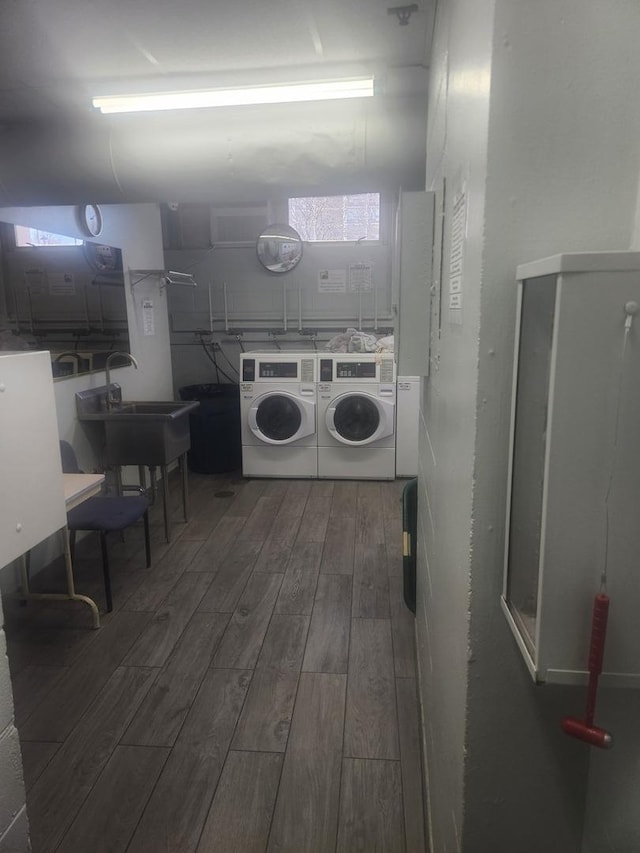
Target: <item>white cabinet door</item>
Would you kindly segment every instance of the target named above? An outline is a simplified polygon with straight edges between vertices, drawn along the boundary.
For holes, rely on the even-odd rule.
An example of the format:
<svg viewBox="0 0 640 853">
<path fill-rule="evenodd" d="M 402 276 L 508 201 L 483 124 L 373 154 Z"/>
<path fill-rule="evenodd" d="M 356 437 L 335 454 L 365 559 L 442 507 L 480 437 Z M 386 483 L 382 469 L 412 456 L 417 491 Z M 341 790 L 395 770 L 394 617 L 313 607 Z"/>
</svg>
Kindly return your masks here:
<svg viewBox="0 0 640 853">
<path fill-rule="evenodd" d="M 0 352 L 0 567 L 4 566 L 65 525 L 66 515 L 59 447 L 59 438 L 49 352 Z"/>
</svg>

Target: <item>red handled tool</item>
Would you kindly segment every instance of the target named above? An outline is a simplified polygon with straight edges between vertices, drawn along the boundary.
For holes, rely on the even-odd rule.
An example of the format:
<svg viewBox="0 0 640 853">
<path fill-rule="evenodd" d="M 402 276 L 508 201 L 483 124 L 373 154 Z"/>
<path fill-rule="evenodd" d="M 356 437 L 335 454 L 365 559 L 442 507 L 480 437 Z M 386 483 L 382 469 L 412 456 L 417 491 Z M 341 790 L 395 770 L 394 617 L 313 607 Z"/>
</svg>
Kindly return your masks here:
<svg viewBox="0 0 640 853">
<path fill-rule="evenodd" d="M 597 694 L 598 680 L 602 671 L 609 605 L 610 599 L 605 593 L 601 592 L 595 596 L 591 633 L 591 638 L 589 656 L 589 677 L 587 694 L 586 715 L 584 721 L 571 717 L 567 717 L 562 720 L 563 731 L 567 734 L 599 748 L 608 749 L 613 746 L 613 738 L 610 733 L 594 724 L 595 709 Z"/>
</svg>

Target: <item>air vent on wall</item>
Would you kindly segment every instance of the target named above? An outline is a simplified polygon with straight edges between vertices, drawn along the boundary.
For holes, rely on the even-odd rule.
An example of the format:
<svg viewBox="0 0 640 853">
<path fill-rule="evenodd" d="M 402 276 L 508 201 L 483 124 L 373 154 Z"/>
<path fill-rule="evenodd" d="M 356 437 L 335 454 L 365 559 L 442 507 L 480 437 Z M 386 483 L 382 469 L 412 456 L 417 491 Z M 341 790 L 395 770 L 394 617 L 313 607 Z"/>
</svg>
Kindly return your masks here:
<svg viewBox="0 0 640 853">
<path fill-rule="evenodd" d="M 211 240 L 213 245 L 223 245 L 254 244 L 261 232 L 268 223 L 268 207 L 264 206 L 217 208 L 211 208 Z"/>
</svg>

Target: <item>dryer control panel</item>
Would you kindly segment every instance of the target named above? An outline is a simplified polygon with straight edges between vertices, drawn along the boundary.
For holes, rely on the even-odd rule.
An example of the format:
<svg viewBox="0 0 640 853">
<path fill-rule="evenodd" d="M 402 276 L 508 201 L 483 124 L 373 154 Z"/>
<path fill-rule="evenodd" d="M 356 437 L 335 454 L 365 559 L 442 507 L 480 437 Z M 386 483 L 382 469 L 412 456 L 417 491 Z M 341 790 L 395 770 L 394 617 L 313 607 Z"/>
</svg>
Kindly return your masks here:
<svg viewBox="0 0 640 853">
<path fill-rule="evenodd" d="M 315 383 L 316 379 L 315 367 L 316 363 L 315 355 L 269 353 L 241 354 L 241 381 L 246 383 L 261 382 L 292 382 Z"/>
<path fill-rule="evenodd" d="M 359 354 L 351 354 L 347 356 L 335 355 L 331 358 L 320 358 L 319 377 L 320 382 L 349 381 L 356 381 L 393 383 L 395 375 L 393 358 L 373 355 L 367 358 Z"/>
<path fill-rule="evenodd" d="M 259 378 L 263 379 L 267 378 L 288 379 L 294 379 L 298 378 L 298 364 L 295 362 L 264 362 L 262 360 L 259 364 Z"/>
</svg>

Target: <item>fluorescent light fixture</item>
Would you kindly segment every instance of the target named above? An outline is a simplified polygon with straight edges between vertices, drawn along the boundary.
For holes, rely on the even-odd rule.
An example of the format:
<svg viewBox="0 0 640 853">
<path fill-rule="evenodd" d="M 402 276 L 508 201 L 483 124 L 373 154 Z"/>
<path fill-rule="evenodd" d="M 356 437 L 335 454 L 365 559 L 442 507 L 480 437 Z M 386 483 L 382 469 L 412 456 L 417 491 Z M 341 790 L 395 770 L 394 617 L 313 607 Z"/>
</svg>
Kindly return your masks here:
<svg viewBox="0 0 640 853">
<path fill-rule="evenodd" d="M 280 103 L 367 97 L 372 97 L 374 93 L 374 77 L 259 86 L 247 88 L 236 88 L 106 96 L 92 98 L 92 105 L 103 113 L 114 113 L 169 110 Z"/>
</svg>

